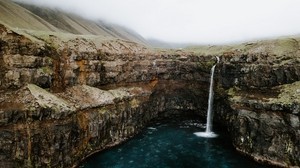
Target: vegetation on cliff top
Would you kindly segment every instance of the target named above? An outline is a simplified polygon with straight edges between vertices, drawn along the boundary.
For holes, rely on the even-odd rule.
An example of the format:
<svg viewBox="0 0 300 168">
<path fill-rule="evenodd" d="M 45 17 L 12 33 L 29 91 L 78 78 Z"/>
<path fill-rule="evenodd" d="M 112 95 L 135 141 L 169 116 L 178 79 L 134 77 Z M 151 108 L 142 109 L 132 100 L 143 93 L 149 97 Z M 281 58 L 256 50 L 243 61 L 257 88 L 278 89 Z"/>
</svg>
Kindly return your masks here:
<svg viewBox="0 0 300 168">
<path fill-rule="evenodd" d="M 273 56 L 271 55 L 278 56 L 286 56 L 290 57 L 295 56 L 300 53 L 299 41 L 300 43 L 300 37 L 284 37 L 286 38 L 281 38 L 269 40 L 263 40 L 254 42 L 250 42 L 239 44 L 225 45 L 199 46 L 195 46 L 187 47 L 185 50 L 193 52 L 202 55 L 221 55 L 229 53 L 246 54 L 256 54 L 263 53 Z"/>
</svg>

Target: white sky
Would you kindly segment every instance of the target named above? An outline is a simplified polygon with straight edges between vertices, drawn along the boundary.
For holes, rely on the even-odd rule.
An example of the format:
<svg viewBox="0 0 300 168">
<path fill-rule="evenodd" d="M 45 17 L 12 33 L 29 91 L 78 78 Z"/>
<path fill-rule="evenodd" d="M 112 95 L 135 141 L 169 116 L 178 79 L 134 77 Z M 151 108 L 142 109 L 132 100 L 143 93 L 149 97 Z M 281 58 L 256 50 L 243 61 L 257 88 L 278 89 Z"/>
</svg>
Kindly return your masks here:
<svg viewBox="0 0 300 168">
<path fill-rule="evenodd" d="M 55 7 L 70 11 L 92 19 L 100 19 L 119 24 L 134 30 L 145 38 L 153 38 L 165 41 L 184 43 L 189 42 L 193 43 L 214 44 L 252 40 L 277 36 L 296 35 L 300 35 L 300 0 L 17 0 L 20 1 L 33 3 L 50 7 Z"/>
</svg>

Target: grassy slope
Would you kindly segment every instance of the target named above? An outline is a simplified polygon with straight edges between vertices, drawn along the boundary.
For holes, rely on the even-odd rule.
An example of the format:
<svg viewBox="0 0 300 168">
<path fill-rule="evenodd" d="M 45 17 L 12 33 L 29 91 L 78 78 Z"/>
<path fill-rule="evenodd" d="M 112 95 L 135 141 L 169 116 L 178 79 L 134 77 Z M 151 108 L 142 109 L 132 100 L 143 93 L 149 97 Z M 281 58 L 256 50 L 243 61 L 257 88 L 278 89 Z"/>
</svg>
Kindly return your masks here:
<svg viewBox="0 0 300 168">
<path fill-rule="evenodd" d="M 253 42 L 249 42 L 240 44 L 213 46 L 197 46 L 187 47 L 186 49 L 187 51 L 191 51 L 198 54 L 205 55 L 222 55 L 223 53 L 230 52 L 237 52 L 241 54 L 249 54 L 264 53 L 268 53 L 269 55 L 286 56 L 294 56 L 299 55 L 299 51 L 300 49 L 299 45 L 300 41 L 300 37 L 294 37 L 296 38 L 288 37 L 284 37 L 286 38 L 281 38 L 269 40 L 264 40 Z"/>
<path fill-rule="evenodd" d="M 31 12 L 23 8 L 22 7 L 7 0 L 0 0 L 0 21 L 5 24 L 9 25 L 9 26 L 17 28 L 37 30 L 48 31 L 57 31 L 59 30 L 39 17 L 36 16 Z"/>
<path fill-rule="evenodd" d="M 135 33 L 120 26 L 112 25 L 102 22 L 89 20 L 73 14 L 63 12 L 58 10 L 39 7 L 30 5 L 20 4 L 15 3 L 9 0 L 0 0 L 0 23 L 7 25 L 12 28 L 19 29 L 34 30 L 38 31 L 62 33 L 67 33 L 83 35 L 98 35 L 102 37 L 121 39 L 136 42 L 142 44 L 147 45 L 145 40 L 140 36 Z"/>
</svg>

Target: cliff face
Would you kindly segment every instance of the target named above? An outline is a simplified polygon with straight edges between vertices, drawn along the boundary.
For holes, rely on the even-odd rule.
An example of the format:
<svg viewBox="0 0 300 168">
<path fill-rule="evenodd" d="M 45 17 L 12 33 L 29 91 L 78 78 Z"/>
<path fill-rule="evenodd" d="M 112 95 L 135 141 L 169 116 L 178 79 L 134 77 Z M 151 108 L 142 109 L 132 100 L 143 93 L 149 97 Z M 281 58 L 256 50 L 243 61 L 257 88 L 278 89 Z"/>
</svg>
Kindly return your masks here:
<svg viewBox="0 0 300 168">
<path fill-rule="evenodd" d="M 222 65 L 219 66 L 219 87 L 228 88 L 219 99 L 227 99 L 224 101 L 217 101 L 220 114 L 219 118 L 227 125 L 233 141 L 233 143 L 238 150 L 252 157 L 256 160 L 284 167 L 293 166 L 299 166 L 300 160 L 299 140 L 300 136 L 299 127 L 300 129 L 299 114 L 300 111 L 299 100 L 300 61 L 298 40 L 294 39 L 278 39 L 280 40 L 266 41 L 260 44 L 248 44 L 244 50 L 229 50 L 229 52 L 224 52 L 222 58 Z"/>
<path fill-rule="evenodd" d="M 232 135 L 233 141 L 237 149 L 244 153 L 248 154 L 258 161 L 268 162 L 272 164 L 285 167 L 292 166 L 299 166 L 300 161 L 299 158 L 300 154 L 299 133 L 300 124 L 299 119 L 299 93 L 299 82 L 294 82 L 296 83 L 282 85 L 279 87 L 273 87 L 268 89 L 271 94 L 269 94 L 263 91 L 257 91 L 253 90 L 246 92 L 244 90 L 234 89 L 230 90 L 229 100 L 230 108 L 233 110 L 228 123 Z"/>
<path fill-rule="evenodd" d="M 0 163 L 6 167 L 43 167 L 47 166 L 54 167 L 65 166 L 69 167 L 78 164 L 80 160 L 93 153 L 119 143 L 133 136 L 152 119 L 162 115 L 170 115 L 164 112 L 181 111 L 204 111 L 207 92 L 202 88 L 207 86 L 207 81 L 209 74 L 208 66 L 214 62 L 208 57 L 200 57 L 181 51 L 168 52 L 162 51 L 154 51 L 134 43 L 122 40 L 103 41 L 95 36 L 84 37 L 75 35 L 69 36 L 56 36 L 55 34 L 43 35 L 24 33 L 17 33 L 1 25 L 1 70 L 0 125 L 0 142 L 1 146 Z"/>
<path fill-rule="evenodd" d="M 251 43 L 243 45 L 240 49 L 231 49 L 225 52 L 224 53 L 223 62 L 224 62 L 221 73 L 223 86 L 228 87 L 234 86 L 238 86 L 242 88 L 257 88 L 262 89 L 280 85 L 282 84 L 291 83 L 300 80 L 299 78 L 300 70 L 299 72 L 300 61 L 299 56 L 300 52 L 299 47 L 299 40 L 292 38 L 283 39 L 264 41 L 256 43 Z"/>
</svg>

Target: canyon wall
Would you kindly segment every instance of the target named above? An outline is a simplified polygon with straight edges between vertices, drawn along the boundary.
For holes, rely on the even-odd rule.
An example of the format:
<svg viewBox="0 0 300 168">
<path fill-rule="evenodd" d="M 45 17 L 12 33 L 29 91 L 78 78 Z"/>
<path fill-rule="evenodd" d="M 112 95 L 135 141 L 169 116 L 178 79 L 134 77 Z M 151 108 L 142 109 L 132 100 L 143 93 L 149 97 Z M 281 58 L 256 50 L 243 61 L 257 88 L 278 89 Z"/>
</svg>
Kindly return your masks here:
<svg viewBox="0 0 300 168">
<path fill-rule="evenodd" d="M 204 109 L 206 101 L 207 93 L 203 87 L 207 85 L 208 72 L 207 67 L 215 61 L 208 57 L 200 57 L 180 51 L 155 51 L 135 43 L 117 39 L 105 41 L 100 40 L 95 36 L 85 37 L 74 35 L 66 37 L 57 36 L 52 34 L 39 36 L 25 32 L 15 32 L 2 25 L 1 29 L 1 46 L 0 63 L 1 67 L 0 90 L 0 163 L 5 167 L 70 167 L 78 164 L 83 159 L 93 153 L 122 142 L 136 134 L 151 120 L 166 112 L 179 111 L 194 111 Z"/>
<path fill-rule="evenodd" d="M 235 46 L 219 53 L 200 54 L 196 52 L 180 50 L 160 50 L 150 49 L 140 44 L 120 39 L 103 39 L 93 35 L 85 36 L 42 32 L 16 31 L 1 25 L 0 30 L 0 142 L 0 163 L 6 167 L 70 167 L 76 165 L 84 158 L 91 154 L 122 142 L 138 133 L 149 121 L 160 116 L 168 116 L 178 112 L 196 113 L 204 117 L 206 113 L 210 67 L 216 62 L 214 56 L 219 56 L 221 61 L 216 68 L 215 121 L 227 128 L 231 135 L 233 144 L 237 150 L 259 161 L 286 167 L 292 166 L 299 167 L 299 148 L 300 144 L 299 119 L 300 104 L 299 97 L 300 62 L 298 41 L 293 39 L 281 40 L 270 42 L 245 44 L 242 49 Z"/>
<path fill-rule="evenodd" d="M 300 163 L 300 124 L 299 120 L 300 110 L 300 53 L 298 41 L 295 39 L 277 39 L 279 40 L 268 41 L 258 44 L 249 44 L 242 50 L 234 50 L 224 53 L 222 59 L 222 63 L 219 67 L 219 87 L 223 89 L 228 89 L 225 91 L 221 90 L 219 99 L 217 112 L 220 112 L 219 120 L 227 126 L 232 138 L 233 144 L 237 150 L 250 156 L 258 161 L 263 162 L 282 167 L 299 167 Z"/>
</svg>

